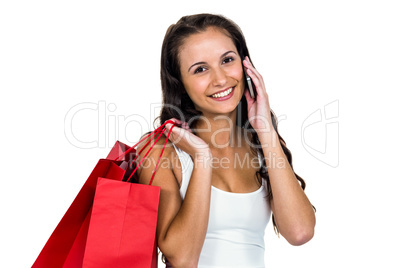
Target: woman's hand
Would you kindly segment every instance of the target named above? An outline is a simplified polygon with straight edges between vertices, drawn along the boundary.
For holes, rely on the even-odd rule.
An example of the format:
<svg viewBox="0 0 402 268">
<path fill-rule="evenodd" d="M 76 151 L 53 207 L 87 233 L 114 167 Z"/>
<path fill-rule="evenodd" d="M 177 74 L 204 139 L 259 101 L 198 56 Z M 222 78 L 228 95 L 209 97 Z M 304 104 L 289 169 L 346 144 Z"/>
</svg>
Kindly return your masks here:
<svg viewBox="0 0 402 268">
<path fill-rule="evenodd" d="M 173 128 L 169 137 L 169 140 L 179 148 L 187 153 L 194 159 L 200 156 L 209 156 L 210 152 L 209 145 L 200 138 L 192 133 L 187 123 L 174 118 L 171 119 L 175 124 L 174 128 L 172 123 L 166 124 L 166 129 L 164 133 L 166 137 L 172 126 Z"/>
<path fill-rule="evenodd" d="M 245 89 L 245 96 L 247 101 L 248 107 L 248 115 L 251 126 L 259 133 L 272 133 L 275 131 L 272 122 L 268 94 L 267 94 L 263 78 L 253 66 L 250 61 L 250 60 L 247 56 L 243 61 L 247 73 L 251 78 L 255 85 L 256 89 L 256 98 L 254 99 L 251 97 L 249 91 Z"/>
</svg>

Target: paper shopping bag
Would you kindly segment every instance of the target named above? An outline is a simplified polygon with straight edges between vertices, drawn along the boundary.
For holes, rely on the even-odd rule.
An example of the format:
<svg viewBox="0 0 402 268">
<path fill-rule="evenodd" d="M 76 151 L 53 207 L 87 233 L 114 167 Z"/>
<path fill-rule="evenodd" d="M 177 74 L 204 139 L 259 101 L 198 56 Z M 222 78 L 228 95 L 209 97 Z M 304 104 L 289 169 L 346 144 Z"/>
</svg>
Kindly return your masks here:
<svg viewBox="0 0 402 268">
<path fill-rule="evenodd" d="M 137 175 L 135 171 L 142 162 L 136 167 L 135 160 L 141 151 L 137 153 L 134 148 L 141 142 L 147 138 L 156 136 L 154 135 L 159 133 L 158 137 L 145 155 L 143 160 L 162 135 L 165 129 L 164 126 L 168 123 L 175 123 L 169 120 L 158 128 L 143 138 L 135 145 L 131 147 L 117 141 L 106 159 L 100 159 L 71 205 L 48 240 L 32 267 L 37 268 L 78 268 L 83 267 L 84 252 L 88 251 L 88 258 L 90 258 L 92 250 L 92 242 L 89 242 L 90 247 L 87 246 L 88 230 L 90 223 L 93 204 L 98 178 L 110 179 L 109 181 L 121 182 L 125 180 L 135 179 Z M 156 242 L 154 239 L 152 258 L 151 259 L 152 267 L 157 267 Z M 155 173 L 155 169 L 150 182 L 151 186 Z M 147 221 L 147 218 L 141 217 L 139 220 Z M 114 234 L 121 236 L 122 232 L 119 231 Z M 169 136 L 173 128 L 171 128 L 167 136 Z M 141 241 L 141 238 L 136 237 L 136 240 Z M 125 247 L 126 242 L 120 245 Z M 156 203 L 159 199 L 159 193 L 156 201 Z M 114 232 L 114 228 L 108 230 Z M 132 265 L 129 267 L 141 267 Z M 148 190 L 144 192 L 154 192 Z M 157 227 L 153 227 L 155 232 Z M 119 259 L 119 254 L 115 261 Z M 168 138 L 164 145 L 165 148 Z M 129 185 L 127 182 L 122 184 Z M 133 198 L 129 196 L 128 200 Z M 119 252 L 125 253 L 125 250 Z M 110 267 L 118 267 L 114 265 Z M 150 139 L 146 145 L 151 141 Z"/>
<path fill-rule="evenodd" d="M 157 268 L 156 235 L 156 230 L 158 210 L 160 188 L 155 186 L 145 185 L 112 180 L 104 178 L 99 178 L 96 190 L 88 234 L 83 264 L 84 268 L 107 268 L 112 267 Z"/>
<path fill-rule="evenodd" d="M 111 267 L 126 268 L 130 267 L 139 268 L 157 268 L 156 231 L 160 188 L 151 185 L 168 139 L 166 139 L 154 171 L 148 185 L 129 183 L 122 181 L 115 181 L 104 178 L 99 178 L 96 190 L 88 234 L 83 264 L 84 268 L 106 268 Z M 133 171 L 133 175 L 152 148 L 157 143 L 155 141 L 138 165 Z M 173 128 L 171 128 L 167 136 L 169 137 Z M 158 138 L 162 135 L 162 131 Z"/>
<path fill-rule="evenodd" d="M 119 154 L 126 149 L 126 145 L 117 142 L 109 154 L 107 159 L 100 159 L 76 197 L 48 240 L 32 267 L 37 268 L 59 268 L 57 267 L 74 268 L 81 267 L 83 259 L 90 217 L 90 213 L 92 206 L 97 180 L 100 177 L 108 178 L 114 180 L 121 181 L 126 171 L 123 166 L 128 166 L 125 160 L 115 161 L 114 156 Z M 133 152 L 130 150 L 126 155 L 128 159 Z"/>
</svg>

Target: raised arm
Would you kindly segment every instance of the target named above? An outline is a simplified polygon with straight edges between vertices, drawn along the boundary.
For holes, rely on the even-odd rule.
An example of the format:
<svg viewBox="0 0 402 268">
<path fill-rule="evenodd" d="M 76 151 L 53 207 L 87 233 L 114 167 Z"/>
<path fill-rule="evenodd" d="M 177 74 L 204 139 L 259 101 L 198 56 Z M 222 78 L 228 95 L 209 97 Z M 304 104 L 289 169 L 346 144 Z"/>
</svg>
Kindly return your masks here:
<svg viewBox="0 0 402 268">
<path fill-rule="evenodd" d="M 243 63 L 256 86 L 257 95 L 255 99 L 251 98 L 249 93 L 246 90 L 245 95 L 248 105 L 248 115 L 251 124 L 258 134 L 267 166 L 272 193 L 271 207 L 274 215 L 278 231 L 285 237 L 290 244 L 295 245 L 300 245 L 305 243 L 313 237 L 315 224 L 315 213 L 313 208 L 295 175 L 280 144 L 279 137 L 273 126 L 270 111 L 269 99 L 265 87 L 263 78 L 253 66 L 247 57 Z"/>
<path fill-rule="evenodd" d="M 262 145 L 266 145 L 263 149 L 264 156 L 266 160 L 272 193 L 271 207 L 273 212 L 278 230 L 287 241 L 293 245 L 301 245 L 309 241 L 314 236 L 315 218 L 315 213 L 312 206 L 295 175 L 282 149 L 278 136 L 274 132 L 270 134 L 261 135 L 260 140 Z"/>
</svg>

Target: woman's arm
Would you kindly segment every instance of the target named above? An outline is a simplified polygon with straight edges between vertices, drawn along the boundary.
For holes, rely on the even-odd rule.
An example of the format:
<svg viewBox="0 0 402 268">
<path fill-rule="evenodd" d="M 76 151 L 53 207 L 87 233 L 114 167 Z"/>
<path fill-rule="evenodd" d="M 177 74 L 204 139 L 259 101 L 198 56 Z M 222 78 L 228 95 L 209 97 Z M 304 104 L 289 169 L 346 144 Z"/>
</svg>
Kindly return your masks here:
<svg viewBox="0 0 402 268">
<path fill-rule="evenodd" d="M 199 257 L 205 238 L 208 223 L 210 199 L 212 169 L 209 163 L 210 155 L 209 148 L 194 148 L 187 137 L 182 137 L 180 141 L 176 140 L 175 144 L 182 149 L 186 149 L 192 157 L 194 162 L 194 167 L 184 200 L 182 201 L 180 196 L 178 180 L 175 175 L 173 165 L 178 161 L 172 161 L 173 157 L 178 155 L 172 147 L 166 149 L 163 155 L 163 159 L 158 167 L 153 184 L 161 188 L 157 230 L 158 246 L 171 264 L 175 267 L 197 267 Z M 159 149 L 153 149 L 148 157 L 151 164 L 143 168 L 139 174 L 140 183 L 148 184 L 151 177 L 162 146 L 155 146 Z M 182 129 L 175 127 L 172 132 L 172 137 L 177 138 Z M 161 139 L 158 144 L 163 144 L 165 139 Z M 165 159 L 169 159 L 170 164 L 168 166 Z"/>
<path fill-rule="evenodd" d="M 269 99 L 262 76 L 258 72 L 252 65 L 247 56 L 243 63 L 256 86 L 257 95 L 254 100 L 246 90 L 245 94 L 248 105 L 248 114 L 250 123 L 257 133 L 262 147 L 265 160 L 267 165 L 272 193 L 271 207 L 274 215 L 278 230 L 288 241 L 291 245 L 300 245 L 305 243 L 313 237 L 315 224 L 315 213 L 312 206 L 300 185 L 281 147 L 279 138 L 273 126 L 270 111 Z"/>
<path fill-rule="evenodd" d="M 282 149 L 278 135 L 273 131 L 268 134 L 258 136 L 263 147 L 264 156 L 267 166 L 272 193 L 271 207 L 273 212 L 278 230 L 289 243 L 293 245 L 301 245 L 309 241 L 314 236 L 315 218 L 315 213 L 312 206 L 305 193 L 301 187 Z"/>
</svg>

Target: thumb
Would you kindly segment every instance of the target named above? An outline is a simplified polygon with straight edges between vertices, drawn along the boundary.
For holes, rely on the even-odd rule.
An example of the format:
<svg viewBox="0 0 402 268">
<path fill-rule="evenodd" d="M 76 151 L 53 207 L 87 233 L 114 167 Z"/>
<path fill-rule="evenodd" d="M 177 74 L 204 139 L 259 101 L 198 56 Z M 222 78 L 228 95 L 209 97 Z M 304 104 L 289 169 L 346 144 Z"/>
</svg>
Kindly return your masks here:
<svg viewBox="0 0 402 268">
<path fill-rule="evenodd" d="M 175 126 L 171 123 L 167 123 L 165 126 L 164 131 L 164 135 L 168 137 L 168 135 L 172 127 L 173 127 Z"/>
</svg>

